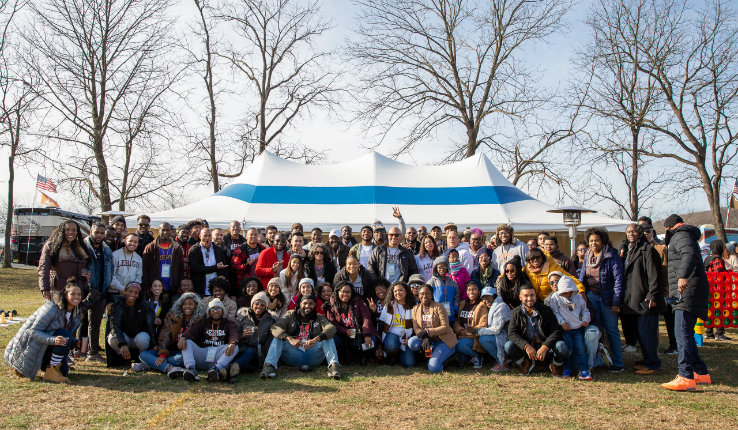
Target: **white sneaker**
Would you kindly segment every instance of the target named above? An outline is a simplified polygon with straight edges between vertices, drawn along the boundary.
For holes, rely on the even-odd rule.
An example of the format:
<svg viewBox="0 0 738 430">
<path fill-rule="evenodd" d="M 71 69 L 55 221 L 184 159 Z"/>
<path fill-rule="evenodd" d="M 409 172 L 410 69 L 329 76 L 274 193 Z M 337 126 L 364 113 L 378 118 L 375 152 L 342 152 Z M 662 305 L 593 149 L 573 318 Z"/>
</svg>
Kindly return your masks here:
<svg viewBox="0 0 738 430">
<path fill-rule="evenodd" d="M 612 364 L 612 360 L 608 351 L 602 342 L 600 342 L 598 348 L 598 353 L 602 356 L 604 364 L 605 367 L 609 368 Z"/>
<path fill-rule="evenodd" d="M 145 363 L 143 362 L 135 362 L 137 363 L 132 363 L 131 368 L 131 372 L 135 373 L 145 371 L 151 369 L 151 367 Z"/>
<path fill-rule="evenodd" d="M 622 351 L 626 353 L 635 353 L 637 350 L 635 346 L 630 345 L 626 344 L 626 345 L 622 347 Z"/>
</svg>

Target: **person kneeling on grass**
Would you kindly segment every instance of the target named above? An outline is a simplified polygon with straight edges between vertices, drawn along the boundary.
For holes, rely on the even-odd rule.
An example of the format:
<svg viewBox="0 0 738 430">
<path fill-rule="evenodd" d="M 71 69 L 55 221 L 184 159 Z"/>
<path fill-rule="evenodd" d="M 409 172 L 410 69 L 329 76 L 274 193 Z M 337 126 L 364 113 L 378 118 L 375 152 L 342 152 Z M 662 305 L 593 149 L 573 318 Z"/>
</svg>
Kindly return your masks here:
<svg viewBox="0 0 738 430">
<path fill-rule="evenodd" d="M 234 322 L 224 318 L 224 306 L 220 299 L 213 299 L 208 306 L 208 316 L 190 325 L 181 338 L 178 345 L 183 355 L 183 359 L 186 369 L 183 375 L 184 379 L 191 382 L 199 381 L 197 368 L 203 370 L 207 369 L 207 381 L 218 381 L 220 370 L 229 365 L 238 351 L 239 330 Z"/>
<path fill-rule="evenodd" d="M 206 307 L 197 294 L 190 292 L 182 295 L 172 306 L 169 312 L 163 319 L 163 324 L 158 339 L 158 350 L 148 350 L 141 352 L 140 357 L 141 363 L 137 363 L 132 366 L 132 371 L 141 371 L 155 368 L 165 373 L 172 379 L 182 376 L 184 363 L 182 353 L 179 348 L 178 344 L 183 334 L 191 324 L 205 317 Z"/>
<path fill-rule="evenodd" d="M 483 362 L 483 355 L 484 349 L 480 346 L 476 332 L 477 328 L 486 327 L 489 309 L 484 301 L 481 300 L 480 296 L 481 284 L 477 279 L 468 281 L 465 290 L 467 298 L 461 300 L 458 316 L 453 324 L 453 328 L 458 340 L 456 351 L 460 354 L 462 359 L 471 358 L 474 369 L 481 369 Z"/>
<path fill-rule="evenodd" d="M 428 284 L 420 288 L 419 296 L 420 302 L 413 307 L 412 314 L 413 329 L 416 334 L 408 340 L 408 347 L 414 351 L 423 350 L 428 360 L 428 370 L 433 373 L 443 371 L 444 363 L 454 354 L 457 343 L 457 339 L 449 325 L 447 310 L 442 304 L 433 301 L 433 289 Z"/>
<path fill-rule="evenodd" d="M 341 362 L 350 361 L 357 357 L 361 365 L 366 365 L 367 355 L 371 353 L 378 341 L 378 333 L 374 327 L 370 311 L 366 303 L 356 292 L 352 284 L 345 281 L 339 281 L 335 292 L 328 303 L 326 311 L 326 318 L 337 328 L 337 333 L 334 338 L 337 348 L 341 355 Z"/>
<path fill-rule="evenodd" d="M 123 295 L 114 297 L 114 301 L 111 310 L 111 330 L 107 338 L 108 345 L 113 352 L 120 355 L 125 360 L 132 360 L 131 348 L 141 352 L 149 349 L 155 337 L 155 315 L 154 304 L 144 300 L 141 296 L 141 285 L 135 282 L 129 282 L 125 287 Z M 107 359 L 108 363 L 116 363 L 109 355 Z"/>
<path fill-rule="evenodd" d="M 241 372 L 257 370 L 263 364 L 267 352 L 273 339 L 271 327 L 278 319 L 267 310 L 270 306 L 271 300 L 267 292 L 260 292 L 252 297 L 250 308 L 241 308 L 238 312 L 236 321 L 240 329 L 239 353 L 228 368 L 221 369 L 221 376 L 233 384 L 236 378 Z M 274 280 L 279 282 L 279 278 L 272 278 L 268 285 L 275 286 Z M 277 291 L 282 294 L 277 285 Z"/>
<path fill-rule="evenodd" d="M 27 377 L 33 381 L 41 368 L 45 368 L 44 380 L 55 382 L 69 383 L 67 376 L 69 368 L 67 362 L 69 351 L 76 345 L 80 345 L 80 340 L 74 338 L 73 334 L 80 324 L 80 310 L 78 306 L 82 300 L 82 292 L 71 277 L 67 282 L 63 291 L 57 291 L 53 293 L 52 300 L 47 301 L 29 317 L 8 344 L 5 350 L 4 358 L 12 370 L 12 374 L 17 377 Z"/>
<path fill-rule="evenodd" d="M 491 287 L 484 287 L 481 293 L 482 299 L 489 310 L 487 314 L 486 327 L 478 328 L 475 332 L 478 337 L 479 343 L 497 362 L 491 369 L 494 372 L 500 372 L 510 370 L 505 364 L 505 351 L 504 346 L 507 341 L 507 330 L 511 315 L 511 311 L 510 307 L 497 292 L 495 288 Z"/>
<path fill-rule="evenodd" d="M 274 338 L 269 348 L 260 377 L 264 379 L 275 377 L 280 358 L 286 365 L 299 366 L 302 371 L 310 371 L 310 367 L 318 365 L 325 359 L 328 363 L 328 377 L 335 379 L 340 379 L 339 366 L 336 347 L 333 337 L 338 329 L 323 316 L 317 314 L 316 309 L 317 300 L 311 293 L 301 296 L 298 309 L 292 310 L 274 324 L 271 329 Z"/>
<path fill-rule="evenodd" d="M 561 377 L 563 373 L 563 364 L 567 357 L 568 351 L 566 344 L 562 339 L 562 331 L 551 308 L 537 300 L 536 292 L 531 284 L 521 286 L 519 294 L 521 304 L 513 310 L 508 329 L 508 336 L 509 340 L 505 345 L 505 352 L 508 357 L 520 365 L 520 372 L 524 375 L 529 375 L 537 362 L 553 361 L 549 366 L 554 377 Z"/>
<path fill-rule="evenodd" d="M 563 378 L 570 378 L 579 369 L 579 380 L 592 380 L 585 349 L 584 334 L 590 320 L 590 314 L 584 299 L 579 293 L 577 287 L 569 277 L 563 276 L 557 283 L 556 292 L 548 296 L 549 304 L 563 330 L 562 336 L 570 352 L 563 374 Z"/>
</svg>

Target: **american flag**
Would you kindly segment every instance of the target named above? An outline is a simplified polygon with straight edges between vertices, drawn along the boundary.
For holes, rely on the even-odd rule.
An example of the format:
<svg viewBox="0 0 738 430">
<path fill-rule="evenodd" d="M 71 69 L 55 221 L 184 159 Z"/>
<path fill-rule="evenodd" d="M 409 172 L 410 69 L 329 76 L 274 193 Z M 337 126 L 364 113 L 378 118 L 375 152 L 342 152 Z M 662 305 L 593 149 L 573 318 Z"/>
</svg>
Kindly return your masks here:
<svg viewBox="0 0 738 430">
<path fill-rule="evenodd" d="M 733 194 L 738 195 L 738 178 L 737 178 L 734 184 L 734 185 L 732 192 Z"/>
<path fill-rule="evenodd" d="M 37 175 L 36 189 L 43 190 L 56 193 L 57 191 L 56 186 L 51 179 L 44 177 L 40 175 Z"/>
</svg>

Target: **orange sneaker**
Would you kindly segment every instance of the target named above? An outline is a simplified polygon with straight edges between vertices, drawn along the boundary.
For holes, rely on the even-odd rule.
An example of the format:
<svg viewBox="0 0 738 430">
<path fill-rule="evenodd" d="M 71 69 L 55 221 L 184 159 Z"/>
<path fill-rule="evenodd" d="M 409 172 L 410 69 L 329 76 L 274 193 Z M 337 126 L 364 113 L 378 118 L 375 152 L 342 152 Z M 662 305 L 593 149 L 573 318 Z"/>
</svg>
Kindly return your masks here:
<svg viewBox="0 0 738 430">
<path fill-rule="evenodd" d="M 702 375 L 695 373 L 693 373 L 694 380 L 696 384 L 711 384 L 711 378 L 709 374 Z"/>
<path fill-rule="evenodd" d="M 687 379 L 679 375 L 677 375 L 674 380 L 667 383 L 662 384 L 662 387 L 670 390 L 679 391 L 696 391 L 696 384 L 694 379 Z"/>
</svg>

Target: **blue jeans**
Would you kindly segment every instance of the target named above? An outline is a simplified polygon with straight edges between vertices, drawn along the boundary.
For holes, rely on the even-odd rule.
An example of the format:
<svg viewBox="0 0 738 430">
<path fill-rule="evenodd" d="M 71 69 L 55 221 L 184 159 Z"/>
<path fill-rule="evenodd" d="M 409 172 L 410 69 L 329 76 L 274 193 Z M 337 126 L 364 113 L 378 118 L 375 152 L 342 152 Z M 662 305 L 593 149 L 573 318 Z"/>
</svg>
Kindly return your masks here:
<svg viewBox="0 0 738 430">
<path fill-rule="evenodd" d="M 296 348 L 286 341 L 274 338 L 273 339 L 266 357 L 265 362 L 270 364 L 276 369 L 280 360 L 286 365 L 295 367 L 304 366 L 317 366 L 325 359 L 328 364 L 338 363 L 337 353 L 334 340 L 332 338 L 317 343 L 312 347 L 306 351 Z"/>
<path fill-rule="evenodd" d="M 693 373 L 704 375 L 708 374 L 708 370 L 706 365 L 700 358 L 694 336 L 694 326 L 696 322 L 697 316 L 689 312 L 681 310 L 674 310 L 675 330 L 675 335 L 677 343 L 678 355 L 678 374 L 687 379 L 693 379 Z"/>
<path fill-rule="evenodd" d="M 593 369 L 598 367 L 604 365 L 604 360 L 598 353 L 599 345 L 601 337 L 601 331 L 594 325 L 589 325 L 584 332 L 584 339 L 585 347 L 588 363 L 588 369 Z"/>
<path fill-rule="evenodd" d="M 473 350 L 474 342 L 474 338 L 460 338 L 455 348 L 457 352 L 461 355 L 462 359 L 468 358 L 472 358 L 476 357 L 481 354 Z"/>
<path fill-rule="evenodd" d="M 557 365 L 563 365 L 569 353 L 568 347 L 564 341 L 557 341 L 554 346 L 554 348 L 548 351 L 544 361 L 548 361 L 550 359 Z M 521 363 L 524 357 L 528 355 L 512 341 L 508 340 L 505 344 L 504 349 L 507 356 L 510 360 Z M 530 344 L 537 350 L 540 348 L 540 344 L 536 345 Z"/>
<path fill-rule="evenodd" d="M 386 333 L 383 343 L 385 351 L 389 354 L 399 353 L 401 365 L 406 368 L 410 368 L 414 366 L 416 362 L 416 358 L 414 352 L 409 347 L 402 351 L 400 347 L 401 343 L 400 336 L 393 333 Z"/>
<path fill-rule="evenodd" d="M 179 350 L 170 352 L 176 352 L 172 355 L 169 355 L 164 362 L 157 366 L 155 363 L 158 357 L 157 352 L 153 350 L 147 350 L 143 351 L 139 354 L 139 359 L 144 363 L 163 372 L 166 372 L 168 366 L 182 367 L 184 366 L 183 355 Z"/>
<path fill-rule="evenodd" d="M 505 353 L 504 346 L 507 341 L 507 333 L 504 331 L 497 335 L 483 335 L 479 337 L 479 344 L 501 365 L 503 365 L 505 361 Z"/>
<path fill-rule="evenodd" d="M 661 368 L 661 363 L 658 357 L 658 335 L 659 313 L 653 313 L 646 315 L 638 315 L 637 320 L 638 344 L 639 342 L 643 356 L 644 365 L 650 369 L 657 370 Z"/>
<path fill-rule="evenodd" d="M 258 348 L 253 346 L 246 346 L 248 347 L 243 347 L 239 353 L 233 361 L 233 363 L 237 363 L 241 370 L 246 369 L 257 369 L 258 365 Z"/>
<path fill-rule="evenodd" d="M 594 310 L 594 316 L 593 320 L 600 330 L 607 334 L 610 348 L 610 352 L 614 366 L 623 367 L 623 359 L 622 355 L 620 334 L 618 326 L 618 315 L 613 313 L 611 307 L 605 306 L 602 302 L 600 295 L 594 293 L 589 290 L 587 297 Z"/>
<path fill-rule="evenodd" d="M 581 328 L 567 330 L 563 330 L 563 338 L 569 350 L 569 355 L 566 366 L 573 374 L 578 370 L 580 371 L 589 370 L 588 358 L 586 354 L 585 343 L 584 339 L 585 327 L 579 327 Z"/>
<path fill-rule="evenodd" d="M 433 349 L 431 358 L 428 361 L 428 370 L 432 373 L 443 371 L 443 363 L 451 357 L 455 353 L 455 348 L 449 348 L 443 341 L 432 342 L 432 347 Z M 417 336 L 413 336 L 408 341 L 408 348 L 414 351 L 418 351 L 422 349 L 422 341 Z"/>
</svg>

